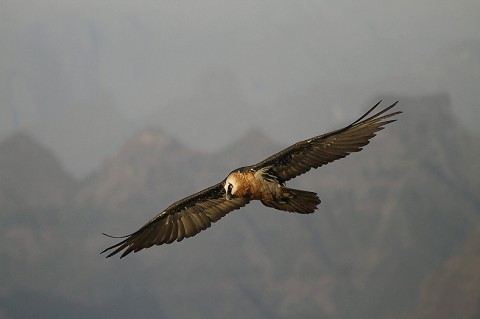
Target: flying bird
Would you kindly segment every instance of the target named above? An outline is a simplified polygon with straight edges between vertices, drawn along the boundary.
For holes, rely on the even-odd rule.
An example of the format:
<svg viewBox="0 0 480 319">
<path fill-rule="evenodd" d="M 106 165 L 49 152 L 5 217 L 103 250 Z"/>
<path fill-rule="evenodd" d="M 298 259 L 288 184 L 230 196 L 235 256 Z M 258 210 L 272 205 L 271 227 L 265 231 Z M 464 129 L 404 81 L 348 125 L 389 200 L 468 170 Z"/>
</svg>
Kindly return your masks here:
<svg viewBox="0 0 480 319">
<path fill-rule="evenodd" d="M 239 168 L 232 171 L 223 181 L 206 189 L 173 203 L 132 234 L 119 237 L 104 235 L 115 238 L 122 238 L 123 240 L 100 253 L 109 252 L 108 258 L 122 251 L 121 259 L 131 253 L 156 245 L 167 244 L 193 236 L 204 230 L 233 210 L 239 209 L 253 200 L 260 200 L 263 205 L 279 210 L 304 214 L 310 214 L 314 212 L 321 201 L 315 192 L 294 189 L 286 187 L 285 183 L 291 179 L 307 172 L 311 169 L 319 167 L 346 156 L 353 152 L 358 152 L 386 125 L 395 121 L 392 117 L 402 112 L 386 113 L 396 105 L 398 101 L 386 108 L 373 115 L 368 117 L 381 102 L 380 101 L 353 123 L 343 128 L 296 143 L 285 149 L 254 165 Z"/>
</svg>

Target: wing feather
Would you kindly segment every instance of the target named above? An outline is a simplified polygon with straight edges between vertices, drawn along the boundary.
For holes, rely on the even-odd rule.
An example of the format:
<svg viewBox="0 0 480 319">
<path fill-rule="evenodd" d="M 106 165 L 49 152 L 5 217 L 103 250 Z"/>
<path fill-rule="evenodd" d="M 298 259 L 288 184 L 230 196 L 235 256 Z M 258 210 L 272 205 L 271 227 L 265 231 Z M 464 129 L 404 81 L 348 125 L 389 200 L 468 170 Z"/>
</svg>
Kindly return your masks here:
<svg viewBox="0 0 480 319">
<path fill-rule="evenodd" d="M 187 238 L 192 236 L 196 234 L 197 232 L 197 231 L 193 222 L 190 218 L 190 215 L 188 214 L 184 214 L 183 218 L 182 216 L 182 221 L 186 231 L 186 236 Z"/>
<path fill-rule="evenodd" d="M 179 220 L 177 220 L 178 230 L 176 241 L 180 241 L 184 239 L 186 236 L 185 227 L 184 229 L 183 223 Z"/>
<path fill-rule="evenodd" d="M 253 169 L 257 170 L 268 167 L 275 173 L 281 182 L 285 182 L 308 171 L 313 168 L 317 168 L 338 159 L 345 157 L 351 153 L 359 151 L 368 144 L 370 139 L 375 136 L 378 131 L 382 130 L 384 126 L 397 120 L 390 118 L 402 112 L 398 112 L 386 113 L 398 103 L 398 101 L 375 114 L 369 117 L 370 113 L 380 104 L 381 100 L 367 112 L 357 120 L 351 124 L 341 129 L 306 140 L 297 143 L 253 166 Z"/>
<path fill-rule="evenodd" d="M 169 244 L 173 242 L 177 239 L 178 233 L 178 221 L 174 221 L 172 224 L 172 230 L 171 230 L 169 238 L 164 242 L 168 244 Z"/>
<path fill-rule="evenodd" d="M 213 186 L 174 203 L 156 216 L 134 233 L 126 236 L 124 240 L 106 249 L 101 253 L 110 252 L 106 257 L 110 257 L 123 251 L 121 258 L 133 252 L 136 252 L 154 245 L 159 245 L 183 240 L 185 238 L 193 236 L 211 226 L 211 223 L 215 222 L 230 212 L 246 205 L 250 200 L 243 198 L 238 198 L 227 200 L 224 197 L 223 181 Z"/>
<path fill-rule="evenodd" d="M 170 215 L 166 218 L 164 225 L 161 228 L 162 236 L 160 237 L 160 241 L 163 242 L 167 242 L 171 236 L 172 234 L 173 225 L 174 223 Z M 154 245 L 156 236 L 157 235 L 154 228 L 152 226 L 149 231 L 150 235 L 143 238 L 143 242 L 146 242 L 145 246 L 146 246 L 150 247 Z M 134 250 L 137 251 L 144 248 L 138 245 L 138 249 Z"/>
</svg>

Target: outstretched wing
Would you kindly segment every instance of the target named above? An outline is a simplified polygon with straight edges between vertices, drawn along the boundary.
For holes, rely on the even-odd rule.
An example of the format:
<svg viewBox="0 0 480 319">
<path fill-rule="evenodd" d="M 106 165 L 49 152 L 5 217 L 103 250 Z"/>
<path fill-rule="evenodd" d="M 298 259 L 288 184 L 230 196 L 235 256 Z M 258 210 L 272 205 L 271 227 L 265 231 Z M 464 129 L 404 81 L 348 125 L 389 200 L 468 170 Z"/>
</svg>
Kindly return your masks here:
<svg viewBox="0 0 480 319">
<path fill-rule="evenodd" d="M 125 249 L 121 256 L 121 258 L 129 254 L 155 245 L 159 245 L 176 241 L 180 241 L 186 238 L 191 237 L 210 226 L 212 222 L 215 222 L 230 212 L 247 204 L 250 200 L 243 198 L 238 198 L 226 200 L 224 194 L 223 182 L 222 182 L 174 203 L 167 208 L 152 219 L 137 231 L 121 238 L 127 238 L 122 241 L 102 251 L 102 253 L 113 250 L 107 257 L 107 258 L 116 254 Z"/>
<path fill-rule="evenodd" d="M 367 118 L 367 116 L 382 102 L 380 101 L 361 117 L 351 124 L 344 128 L 303 141 L 297 143 L 253 166 L 254 169 L 257 170 L 268 167 L 279 178 L 280 182 L 285 182 L 308 171 L 312 168 L 316 168 L 348 155 L 352 152 L 360 151 L 362 147 L 368 144 L 370 139 L 375 136 L 377 131 L 382 130 L 386 124 L 396 121 L 390 118 L 402 112 L 386 113 L 396 105 L 398 101 L 379 112 Z"/>
</svg>

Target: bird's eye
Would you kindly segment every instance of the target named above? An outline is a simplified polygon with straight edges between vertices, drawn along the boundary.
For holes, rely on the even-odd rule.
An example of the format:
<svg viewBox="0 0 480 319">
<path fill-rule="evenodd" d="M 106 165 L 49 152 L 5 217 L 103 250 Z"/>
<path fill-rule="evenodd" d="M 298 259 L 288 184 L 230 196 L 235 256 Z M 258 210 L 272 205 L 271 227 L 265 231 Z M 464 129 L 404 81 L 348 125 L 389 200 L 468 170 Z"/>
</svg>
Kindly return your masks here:
<svg viewBox="0 0 480 319">
<path fill-rule="evenodd" d="M 233 188 L 233 185 L 229 183 L 228 186 L 228 191 L 230 194 Z"/>
</svg>

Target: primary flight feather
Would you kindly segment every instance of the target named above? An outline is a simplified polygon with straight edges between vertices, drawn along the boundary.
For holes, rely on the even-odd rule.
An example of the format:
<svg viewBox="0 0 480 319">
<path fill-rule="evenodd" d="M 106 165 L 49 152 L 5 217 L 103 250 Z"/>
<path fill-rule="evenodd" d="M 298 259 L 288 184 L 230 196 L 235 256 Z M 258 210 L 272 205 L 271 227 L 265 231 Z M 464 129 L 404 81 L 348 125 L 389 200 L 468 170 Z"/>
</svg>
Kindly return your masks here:
<svg viewBox="0 0 480 319">
<path fill-rule="evenodd" d="M 316 193 L 302 190 L 287 188 L 285 182 L 302 174 L 350 154 L 361 150 L 377 132 L 383 129 L 385 125 L 395 121 L 392 117 L 402 112 L 388 113 L 398 102 L 368 117 L 380 103 L 380 101 L 356 121 L 343 128 L 299 142 L 271 156 L 257 164 L 237 169 L 233 171 L 221 182 L 204 190 L 173 203 L 135 232 L 129 235 L 115 238 L 125 238 L 121 241 L 101 252 L 111 251 L 107 258 L 123 251 L 121 258 L 129 254 L 152 246 L 179 241 L 197 234 L 230 212 L 246 205 L 252 200 L 259 200 L 265 205 L 279 210 L 304 214 L 309 214 L 315 211 L 320 201 Z"/>
</svg>

